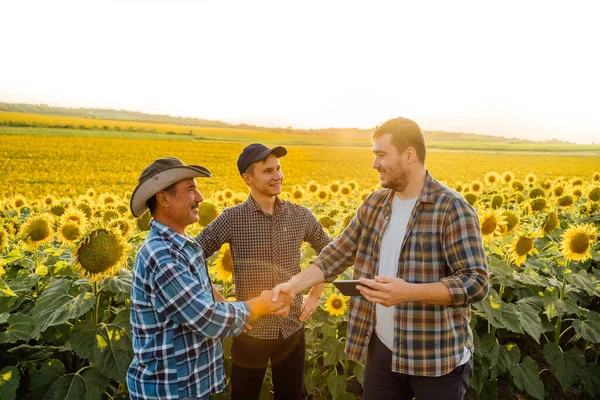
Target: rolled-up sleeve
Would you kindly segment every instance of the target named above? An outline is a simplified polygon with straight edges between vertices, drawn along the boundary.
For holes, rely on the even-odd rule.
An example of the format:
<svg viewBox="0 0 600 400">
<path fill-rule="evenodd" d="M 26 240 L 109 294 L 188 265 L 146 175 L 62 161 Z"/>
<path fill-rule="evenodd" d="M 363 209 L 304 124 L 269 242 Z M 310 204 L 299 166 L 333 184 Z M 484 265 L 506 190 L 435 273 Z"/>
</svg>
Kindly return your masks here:
<svg viewBox="0 0 600 400">
<path fill-rule="evenodd" d="M 484 299 L 488 291 L 488 269 L 481 235 L 479 222 L 475 211 L 465 202 L 454 200 L 451 211 L 447 217 L 447 225 L 444 238 L 444 250 L 446 262 L 451 272 L 449 276 L 443 278 L 442 282 L 447 286 L 451 294 L 453 306 L 464 306 Z"/>
<path fill-rule="evenodd" d="M 208 337 L 217 338 L 240 335 L 250 316 L 250 311 L 246 302 L 214 302 L 211 294 L 210 287 L 204 288 L 185 266 L 175 263 L 162 263 L 155 268 L 155 275 L 152 284 L 152 293 L 151 300 L 153 305 L 159 313 L 179 324 L 186 326 Z"/>
</svg>

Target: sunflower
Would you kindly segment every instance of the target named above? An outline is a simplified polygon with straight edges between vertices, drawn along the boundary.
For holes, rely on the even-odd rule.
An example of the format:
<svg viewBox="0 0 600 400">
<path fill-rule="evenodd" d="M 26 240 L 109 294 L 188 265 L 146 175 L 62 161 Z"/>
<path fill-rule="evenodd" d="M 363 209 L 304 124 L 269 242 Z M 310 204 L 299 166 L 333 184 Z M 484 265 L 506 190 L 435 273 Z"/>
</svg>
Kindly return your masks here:
<svg viewBox="0 0 600 400">
<path fill-rule="evenodd" d="M 500 180 L 500 175 L 495 172 L 489 172 L 485 175 L 484 180 L 485 184 L 491 186 L 499 182 Z"/>
<path fill-rule="evenodd" d="M 120 215 L 115 209 L 109 208 L 103 212 L 102 217 L 102 224 L 107 226 L 109 222 L 120 217 Z"/>
<path fill-rule="evenodd" d="M 101 194 L 98 198 L 97 204 L 98 204 L 105 207 L 107 206 L 111 206 L 116 207 L 119 202 L 119 201 L 116 195 L 109 193 L 103 193 L 105 194 Z"/>
<path fill-rule="evenodd" d="M 588 199 L 595 202 L 600 201 L 600 187 L 596 186 L 597 187 L 592 188 L 588 194 Z"/>
<path fill-rule="evenodd" d="M 324 189 L 319 189 L 316 195 L 317 195 L 318 200 L 322 202 L 326 201 L 329 195 L 327 191 Z"/>
<path fill-rule="evenodd" d="M 464 196 L 464 197 L 471 206 L 474 205 L 477 200 L 477 195 L 473 193 L 466 193 Z"/>
<path fill-rule="evenodd" d="M 510 171 L 506 171 L 502 174 L 501 179 L 501 181 L 506 184 L 511 184 L 514 178 L 514 174 Z"/>
<path fill-rule="evenodd" d="M 48 214 L 41 214 L 36 216 L 29 218 L 21 228 L 19 234 L 23 243 L 23 247 L 31 251 L 35 251 L 40 245 L 51 242 L 54 237 L 54 233 L 52 229 L 53 218 Z"/>
<path fill-rule="evenodd" d="M 303 198 L 305 191 L 304 193 L 304 189 L 301 188 L 303 187 L 298 186 L 294 188 L 292 192 L 292 198 L 296 200 L 300 200 Z"/>
<path fill-rule="evenodd" d="M 94 212 L 92 205 L 88 203 L 82 202 L 78 203 L 75 208 L 83 213 L 87 219 L 87 221 L 91 219 Z"/>
<path fill-rule="evenodd" d="M 548 181 L 545 181 L 540 184 L 540 186 L 545 190 L 547 190 L 551 188 L 552 187 L 552 183 Z"/>
<path fill-rule="evenodd" d="M 559 197 L 563 195 L 565 191 L 565 186 L 559 183 L 557 184 L 555 184 L 552 188 L 552 192 L 554 196 Z"/>
<path fill-rule="evenodd" d="M 225 200 L 227 200 L 232 199 L 234 195 L 233 191 L 229 189 L 225 189 L 223 192 L 223 196 Z"/>
<path fill-rule="evenodd" d="M 514 179 L 511 185 L 513 189 L 517 191 L 521 191 L 524 190 L 525 186 L 522 182 L 516 179 Z"/>
<path fill-rule="evenodd" d="M 528 196 L 529 198 L 533 199 L 546 196 L 545 195 L 545 190 L 540 187 L 535 187 L 529 191 Z"/>
<path fill-rule="evenodd" d="M 564 257 L 569 260 L 580 261 L 584 261 L 591 257 L 590 250 L 597 238 L 597 230 L 592 224 L 580 224 L 569 227 L 563 234 L 560 249 Z"/>
<path fill-rule="evenodd" d="M 366 191 L 361 192 L 361 201 L 363 201 L 368 197 L 370 193 L 369 192 L 365 190 Z"/>
<path fill-rule="evenodd" d="M 356 213 L 351 213 L 353 214 L 346 215 L 343 220 L 342 222 L 342 226 L 344 229 L 348 226 L 355 214 Z"/>
<path fill-rule="evenodd" d="M 540 235 L 533 233 L 529 232 L 525 232 L 517 235 L 509 246 L 510 255 L 510 259 L 515 265 L 519 267 L 524 263 L 526 259 L 528 254 L 531 253 L 534 248 L 534 238 Z"/>
<path fill-rule="evenodd" d="M 319 190 L 319 186 L 316 182 L 312 181 L 311 181 L 307 184 L 306 189 L 306 191 L 310 193 L 315 193 Z"/>
<path fill-rule="evenodd" d="M 504 201 L 504 200 L 503 196 L 499 195 L 494 195 L 491 202 L 491 207 L 494 209 L 499 209 L 502 205 Z"/>
<path fill-rule="evenodd" d="M 597 171 L 592 174 L 592 181 L 596 182 L 600 182 L 600 172 L 597 172 Z"/>
<path fill-rule="evenodd" d="M 352 189 L 349 185 L 345 184 L 342 184 L 340 187 L 339 192 L 344 196 L 348 196 L 352 193 Z"/>
<path fill-rule="evenodd" d="M 463 190 L 463 184 L 459 182 L 454 185 L 454 189 L 456 192 L 461 193 Z"/>
<path fill-rule="evenodd" d="M 329 216 L 323 216 L 321 217 L 320 217 L 318 221 L 319 221 L 323 228 L 328 229 L 335 225 L 335 221 Z"/>
<path fill-rule="evenodd" d="M 329 296 L 326 300 L 325 310 L 332 316 L 343 316 L 347 309 L 347 300 L 343 297 L 334 293 Z"/>
<path fill-rule="evenodd" d="M 237 205 L 240 204 L 244 203 L 247 199 L 247 197 L 245 194 L 239 193 L 235 195 L 233 199 L 233 204 Z"/>
<path fill-rule="evenodd" d="M 111 221 L 108 225 L 108 229 L 118 230 L 120 233 L 124 238 L 128 236 L 131 231 L 131 225 L 127 219 L 125 218 L 119 218 Z"/>
<path fill-rule="evenodd" d="M 540 211 L 546 208 L 547 206 L 547 202 L 545 198 L 535 198 L 530 202 L 531 210 L 534 211 Z"/>
<path fill-rule="evenodd" d="M 480 181 L 476 180 L 475 180 L 471 182 L 469 186 L 471 192 L 475 194 L 476 194 L 480 193 L 483 189 L 483 185 Z"/>
<path fill-rule="evenodd" d="M 582 191 L 581 187 L 574 187 L 571 192 L 573 196 L 580 197 L 583 195 L 583 191 Z"/>
<path fill-rule="evenodd" d="M 69 210 L 62 215 L 60 219 L 60 223 L 63 224 L 69 222 L 86 227 L 88 220 L 86 216 L 83 211 L 79 210 L 78 208 L 74 208 Z"/>
<path fill-rule="evenodd" d="M 572 196 L 568 194 L 562 196 L 557 200 L 557 204 L 563 207 L 568 207 L 572 205 L 573 205 L 574 201 Z"/>
<path fill-rule="evenodd" d="M 518 225 L 520 221 L 519 222 L 519 217 L 514 213 L 513 212 L 508 210 L 504 210 L 501 214 L 505 217 L 506 224 L 501 228 L 506 229 L 506 233 L 509 233 L 513 231 Z"/>
<path fill-rule="evenodd" d="M 79 243 L 73 254 L 75 267 L 79 269 L 82 277 L 89 277 L 92 281 L 96 281 L 104 277 L 113 276 L 118 272 L 119 267 L 125 263 L 129 249 L 127 244 L 120 234 L 105 228 L 99 228 L 88 233 L 80 239 Z"/>
<path fill-rule="evenodd" d="M 531 185 L 535 183 L 537 180 L 536 174 L 530 173 L 526 175 L 525 180 L 526 183 Z"/>
<path fill-rule="evenodd" d="M 71 222 L 67 221 L 60 225 L 57 231 L 57 238 L 60 243 L 65 245 L 69 245 L 75 242 L 80 238 L 83 233 L 83 227 L 75 222 Z"/>
<path fill-rule="evenodd" d="M 49 194 L 42 200 L 42 204 L 47 207 L 49 207 L 53 205 L 57 202 L 57 200 L 53 195 Z"/>
<path fill-rule="evenodd" d="M 339 182 L 335 181 L 336 182 L 332 182 L 329 186 L 329 190 L 333 193 L 337 193 L 340 187 L 340 186 Z"/>
<path fill-rule="evenodd" d="M 142 231 L 149 231 L 150 229 L 149 224 L 152 217 L 148 209 L 147 211 L 141 216 L 137 218 L 137 225 L 141 232 Z"/>
<path fill-rule="evenodd" d="M 544 234 L 548 234 L 555 230 L 559 225 L 558 215 L 556 211 L 551 211 L 547 216 L 545 221 L 542 227 Z"/>
<path fill-rule="evenodd" d="M 579 178 L 574 178 L 571 182 L 571 186 L 581 186 L 583 184 L 583 180 Z"/>
<path fill-rule="evenodd" d="M 503 214 L 502 211 L 498 210 L 488 209 L 481 212 L 479 217 L 482 237 L 483 236 L 484 241 L 491 242 L 494 236 L 499 236 L 502 232 L 502 225 L 506 225 L 507 223 Z"/>
<path fill-rule="evenodd" d="M 218 202 L 223 202 L 225 199 L 223 194 L 224 193 L 220 191 L 216 193 L 215 196 Z"/>
<path fill-rule="evenodd" d="M 67 208 L 64 204 L 58 203 L 56 203 L 49 207 L 49 209 L 50 213 L 57 217 L 60 217 L 66 212 Z"/>
<path fill-rule="evenodd" d="M 96 191 L 92 188 L 88 188 L 86 192 L 86 196 L 91 199 L 94 199 L 96 196 Z"/>
<path fill-rule="evenodd" d="M 4 253 L 6 249 L 7 251 L 8 245 L 8 233 L 4 228 L 0 226 L 0 253 Z"/>
<path fill-rule="evenodd" d="M 217 280 L 224 281 L 231 281 L 233 273 L 233 263 L 229 244 L 225 244 L 221 247 L 219 256 L 216 259 L 214 265 L 214 271 L 216 272 L 216 276 Z"/>
<path fill-rule="evenodd" d="M 199 204 L 198 213 L 198 218 L 199 218 L 198 222 L 202 227 L 206 226 L 216 218 L 219 214 L 218 210 L 215 204 L 207 201 L 204 201 Z"/>
<path fill-rule="evenodd" d="M 12 200 L 12 204 L 14 208 L 18 210 L 19 209 L 28 205 L 27 199 L 24 196 L 20 195 L 15 195 Z"/>
<path fill-rule="evenodd" d="M 352 190 L 358 189 L 358 184 L 355 180 L 351 180 L 346 183 L 346 184 L 350 186 Z"/>
</svg>

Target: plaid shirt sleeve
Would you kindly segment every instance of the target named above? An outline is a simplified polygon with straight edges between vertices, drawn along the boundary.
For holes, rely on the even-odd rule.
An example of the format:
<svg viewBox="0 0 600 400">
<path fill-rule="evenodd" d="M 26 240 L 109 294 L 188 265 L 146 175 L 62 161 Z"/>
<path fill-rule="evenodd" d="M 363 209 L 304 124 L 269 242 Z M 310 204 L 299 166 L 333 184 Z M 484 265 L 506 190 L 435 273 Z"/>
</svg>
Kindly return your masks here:
<svg viewBox="0 0 600 400">
<path fill-rule="evenodd" d="M 310 243 L 311 247 L 315 250 L 316 254 L 319 254 L 331 241 L 331 239 L 324 230 L 323 228 L 314 215 L 307 209 L 307 228 L 306 235 L 303 241 Z"/>
<path fill-rule="evenodd" d="M 488 291 L 488 278 L 487 267 L 478 218 L 475 212 L 467 203 L 455 200 L 448 216 L 448 223 L 444 239 L 444 250 L 448 266 L 452 274 L 440 280 L 448 287 L 452 297 L 453 306 L 464 306 L 484 299 Z"/>
<path fill-rule="evenodd" d="M 197 241 L 201 246 L 206 257 L 208 258 L 218 250 L 219 250 L 224 243 L 229 243 L 231 239 L 231 222 L 229 216 L 229 212 L 226 210 L 221 214 L 201 231 L 196 238 Z"/>
<path fill-rule="evenodd" d="M 325 282 L 332 282 L 336 277 L 342 273 L 355 262 L 359 239 L 363 228 L 362 227 L 360 216 L 364 208 L 364 202 L 358 210 L 345 230 L 328 245 L 321 252 L 312 262 L 320 268 L 323 272 Z"/>
<path fill-rule="evenodd" d="M 243 302 L 214 302 L 210 289 L 204 289 L 198 280 L 190 273 L 189 269 L 177 262 L 163 262 L 154 268 L 155 272 L 152 289 L 151 301 L 157 312 L 178 323 L 199 332 L 207 337 L 217 338 L 240 335 L 251 314 L 248 305 Z"/>
</svg>

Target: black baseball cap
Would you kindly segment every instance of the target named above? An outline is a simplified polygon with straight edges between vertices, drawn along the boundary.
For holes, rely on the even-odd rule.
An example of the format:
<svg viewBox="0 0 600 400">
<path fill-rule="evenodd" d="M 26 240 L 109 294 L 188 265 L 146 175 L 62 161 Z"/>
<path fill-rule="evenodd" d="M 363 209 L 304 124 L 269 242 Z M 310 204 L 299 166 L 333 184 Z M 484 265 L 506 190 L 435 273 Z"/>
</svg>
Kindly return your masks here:
<svg viewBox="0 0 600 400">
<path fill-rule="evenodd" d="M 278 158 L 285 156 L 287 154 L 287 150 L 281 146 L 277 146 L 273 148 L 269 148 L 263 144 L 257 143 L 252 143 L 244 148 L 242 152 L 238 157 L 237 164 L 240 175 L 243 175 L 251 164 L 257 161 L 262 160 L 266 158 L 273 152 Z"/>
</svg>

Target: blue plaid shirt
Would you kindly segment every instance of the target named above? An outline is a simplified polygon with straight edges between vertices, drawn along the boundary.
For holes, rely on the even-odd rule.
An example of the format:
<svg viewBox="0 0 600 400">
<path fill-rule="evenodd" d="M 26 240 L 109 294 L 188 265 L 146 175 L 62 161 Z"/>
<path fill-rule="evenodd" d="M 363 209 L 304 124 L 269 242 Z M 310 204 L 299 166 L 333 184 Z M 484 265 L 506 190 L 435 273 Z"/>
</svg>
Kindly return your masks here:
<svg viewBox="0 0 600 400">
<path fill-rule="evenodd" d="M 214 302 L 210 278 L 207 273 L 205 256 L 200 246 L 192 238 L 182 236 L 160 222 L 151 220 L 149 233 L 136 255 L 131 294 L 131 320 L 134 357 L 127 374 L 127 383 L 131 399 L 176 399 L 186 397 L 203 397 L 223 391 L 225 383 L 222 359 L 223 353 L 221 342 L 219 338 L 241 334 L 250 314 L 248 306 L 245 302 Z"/>
</svg>

